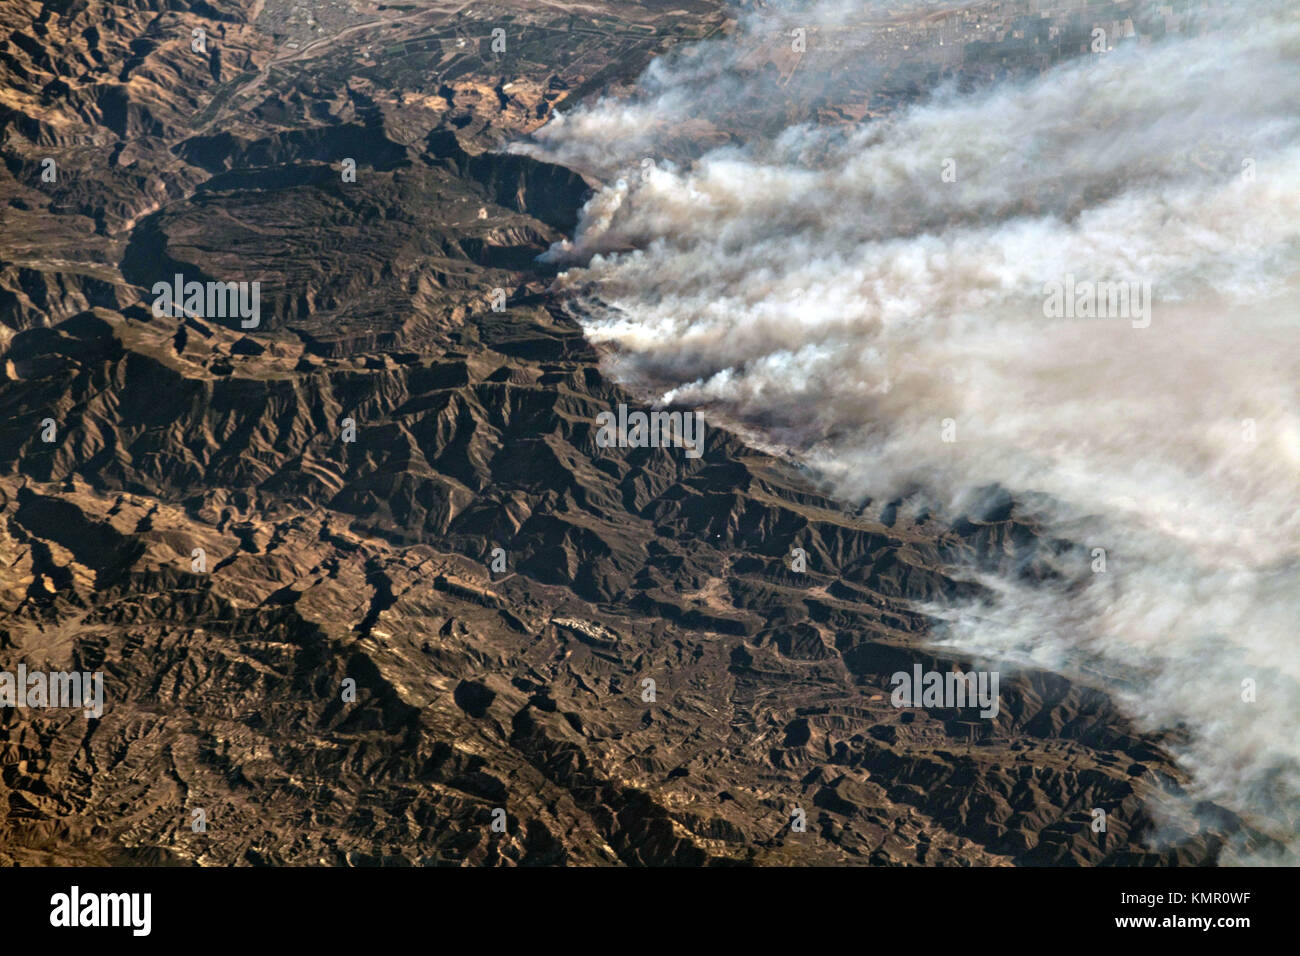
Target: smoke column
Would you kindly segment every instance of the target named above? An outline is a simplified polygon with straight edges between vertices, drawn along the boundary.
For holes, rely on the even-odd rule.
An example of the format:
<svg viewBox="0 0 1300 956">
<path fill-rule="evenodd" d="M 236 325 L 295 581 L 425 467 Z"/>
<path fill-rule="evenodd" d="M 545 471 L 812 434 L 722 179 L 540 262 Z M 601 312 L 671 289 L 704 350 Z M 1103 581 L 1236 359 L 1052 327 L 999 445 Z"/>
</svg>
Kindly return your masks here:
<svg viewBox="0 0 1300 956">
<path fill-rule="evenodd" d="M 798 18 L 745 19 L 731 37 L 704 43 L 655 63 L 632 99 L 602 101 L 551 122 L 521 149 L 596 173 L 607 183 L 588 203 L 575 237 L 550 252 L 589 338 L 607 348 L 612 374 L 651 400 L 690 404 L 815 467 L 845 501 L 907 499 L 951 517 L 977 509 L 982 489 L 999 486 L 1048 531 L 1079 545 L 1061 557 L 1057 583 L 968 567 L 988 596 L 973 604 L 924 608 L 936 621 L 935 640 L 994 661 L 1053 669 L 1103 687 L 1146 729 L 1185 727 L 1190 738 L 1177 754 L 1194 779 L 1194 796 L 1226 805 L 1295 849 L 1300 793 L 1300 416 L 1300 297 L 1300 21 L 1288 4 L 1260 0 L 1213 11 L 1194 33 L 1077 57 L 1032 77 L 1007 79 L 964 91 L 940 85 L 886 117 L 851 123 L 783 122 L 791 96 L 836 96 L 836 53 L 816 60 L 819 40 L 864 16 L 894 14 L 901 4 L 815 4 L 796 11 L 810 26 L 806 71 L 788 96 L 756 87 L 739 66 L 757 43 L 787 35 Z M 1130 316 L 1082 318 L 1052 313 L 1049 290 L 1068 281 L 1151 289 L 1147 325 Z M 772 105 L 761 135 L 672 159 L 683 125 L 762 108 L 765 93 Z M 1093 548 L 1105 549 L 1105 572 L 1094 573 Z M 1254 681 L 1255 701 L 1243 701 L 1243 681 Z"/>
</svg>

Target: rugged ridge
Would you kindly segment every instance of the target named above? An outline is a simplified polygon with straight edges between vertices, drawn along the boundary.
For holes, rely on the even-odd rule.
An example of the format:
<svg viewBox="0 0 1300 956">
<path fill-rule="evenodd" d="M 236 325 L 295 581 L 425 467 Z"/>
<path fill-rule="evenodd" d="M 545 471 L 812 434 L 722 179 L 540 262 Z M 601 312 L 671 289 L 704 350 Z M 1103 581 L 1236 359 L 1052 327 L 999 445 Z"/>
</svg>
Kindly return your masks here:
<svg viewBox="0 0 1300 956">
<path fill-rule="evenodd" d="M 589 184 L 577 173 L 491 148 L 542 122 L 562 99 L 633 75 L 668 37 L 702 35 L 722 22 L 715 4 L 679 4 L 654 41 L 638 26 L 671 8 L 609 4 L 590 34 L 571 29 L 581 17 L 500 2 L 467 22 L 433 4 L 289 48 L 269 2 L 20 3 L 0 12 L 5 171 L 0 174 L 0 664 L 106 672 L 105 714 L 0 709 L 0 859 L 7 863 L 388 864 L 1156 864 L 1213 862 L 1236 819 L 1211 832 L 1178 815 L 1179 773 L 1160 738 L 1137 733 L 1103 694 L 1042 672 L 1005 680 L 998 719 L 890 706 L 890 673 L 955 665 L 924 646 L 927 624 L 910 602 L 970 588 L 944 571 L 956 555 L 1027 564 L 1046 543 L 1008 505 L 949 527 L 901 518 L 885 503 L 849 510 L 824 496 L 809 477 L 714 427 L 697 461 L 673 449 L 599 448 L 594 416 L 632 398 L 610 382 L 534 259 L 573 225 Z M 262 322 L 152 315 L 150 286 L 179 272 L 187 278 L 262 282 Z M 1147 848 L 1156 803 L 1184 825 L 1161 849 Z M 504 59 L 488 53 L 488 28 L 500 22 L 525 39 Z M 211 55 L 191 54 L 193 26 L 209 31 Z M 1090 831 L 1093 807 L 1108 810 L 1108 833 Z M 57 183 L 40 182 L 45 156 L 59 164 Z M 808 833 L 790 832 L 794 807 L 807 812 Z M 806 550 L 806 572 L 788 566 L 792 547 Z M 356 182 L 339 177 L 344 157 L 357 160 Z M 411 63 L 373 55 L 400 44 Z"/>
</svg>

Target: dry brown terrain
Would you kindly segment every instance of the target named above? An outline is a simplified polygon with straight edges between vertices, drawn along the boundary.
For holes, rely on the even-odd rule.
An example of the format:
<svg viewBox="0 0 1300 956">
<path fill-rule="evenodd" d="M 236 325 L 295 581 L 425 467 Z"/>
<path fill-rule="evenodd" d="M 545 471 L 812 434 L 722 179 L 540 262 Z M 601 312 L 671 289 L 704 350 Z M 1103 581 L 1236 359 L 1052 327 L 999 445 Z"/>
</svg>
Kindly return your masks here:
<svg viewBox="0 0 1300 956">
<path fill-rule="evenodd" d="M 600 373 L 595 353 L 557 303 L 533 258 L 573 226 L 589 185 L 578 173 L 491 149 L 545 121 L 557 104 L 629 81 L 663 46 L 725 27 L 717 3 L 341 4 L 321 35 L 282 2 L 12 2 L 0 7 L 0 216 L 0 667 L 103 670 L 107 705 L 101 720 L 73 711 L 0 710 L 0 861 L 7 863 L 358 864 L 1159 864 L 1213 861 L 1234 818 L 1212 833 L 1191 822 L 1163 850 L 1146 847 L 1154 804 L 1181 779 L 1161 740 L 1135 733 L 1104 695 L 1045 673 L 1005 681 L 998 719 L 890 706 L 890 673 L 952 664 L 923 649 L 927 626 L 909 602 L 958 588 L 943 569 L 957 555 L 1019 561 L 1044 545 L 1010 508 L 948 527 L 837 506 L 788 465 L 711 429 L 705 455 L 597 447 L 594 416 L 630 399 Z M 150 286 L 179 272 L 190 278 L 261 281 L 261 324 L 152 315 Z M 505 56 L 489 49 L 497 25 L 512 38 Z M 1092 808 L 1109 812 L 1108 833 L 1091 832 Z M 808 552 L 807 573 L 789 569 L 793 547 Z M 44 158 L 55 159 L 57 182 L 41 182 Z M 793 809 L 806 812 L 808 832 L 791 831 Z M 190 49 L 196 27 L 206 30 L 207 53 Z M 343 159 L 356 160 L 356 182 L 341 181 Z M 506 289 L 506 311 L 490 309 L 492 290 Z"/>
</svg>

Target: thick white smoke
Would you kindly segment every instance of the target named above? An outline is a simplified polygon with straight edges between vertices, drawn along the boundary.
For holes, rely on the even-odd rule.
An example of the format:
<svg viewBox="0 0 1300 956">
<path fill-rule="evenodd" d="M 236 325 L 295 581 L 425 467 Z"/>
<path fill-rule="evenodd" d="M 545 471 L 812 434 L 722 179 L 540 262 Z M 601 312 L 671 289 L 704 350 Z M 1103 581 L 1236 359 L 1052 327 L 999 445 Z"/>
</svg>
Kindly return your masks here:
<svg viewBox="0 0 1300 956">
<path fill-rule="evenodd" d="M 963 95 L 946 89 L 886 119 L 847 128 L 792 127 L 773 138 L 710 152 L 694 163 L 633 169 L 592 198 L 573 242 L 553 250 L 591 338 L 610 347 L 609 365 L 619 378 L 654 398 L 702 407 L 817 466 L 846 498 L 923 495 L 958 515 L 975 489 L 1000 484 L 1084 550 L 1062 586 L 981 576 L 998 600 L 976 607 L 927 609 L 948 622 L 945 640 L 971 652 L 1100 680 L 1148 729 L 1184 725 L 1192 735 L 1181 757 L 1196 779 L 1197 793 L 1241 812 L 1294 846 L 1300 799 L 1300 404 L 1300 21 L 1287 3 L 1242 2 L 1204 33 L 1081 58 L 1036 77 Z M 720 111 L 743 84 L 730 72 L 740 39 L 697 50 L 679 74 L 662 65 L 652 76 L 653 94 L 631 104 L 604 101 L 543 131 L 537 151 L 596 170 L 624 166 L 652 152 L 665 117 L 695 96 Z M 1150 319 L 1047 317 L 1045 283 L 1149 283 Z M 1093 547 L 1106 548 L 1106 572 L 1092 573 Z M 1257 687 L 1254 703 L 1241 699 L 1247 678 Z"/>
</svg>

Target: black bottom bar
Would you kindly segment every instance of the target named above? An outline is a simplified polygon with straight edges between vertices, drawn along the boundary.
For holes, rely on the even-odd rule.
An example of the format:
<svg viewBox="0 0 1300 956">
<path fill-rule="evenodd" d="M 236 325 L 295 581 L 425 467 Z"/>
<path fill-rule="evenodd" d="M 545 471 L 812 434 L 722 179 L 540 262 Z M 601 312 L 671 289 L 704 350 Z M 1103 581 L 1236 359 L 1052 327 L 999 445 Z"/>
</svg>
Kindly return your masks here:
<svg viewBox="0 0 1300 956">
<path fill-rule="evenodd" d="M 846 869 L 676 870 L 250 869 L 49 869 L 0 870 L 0 900 L 25 941 L 40 936 L 112 939 L 131 945 L 202 940 L 335 946 L 352 941 L 369 944 L 393 934 L 416 934 L 434 947 L 469 934 L 495 946 L 510 938 L 575 946 L 582 941 L 643 938 L 649 942 L 717 935 L 732 945 L 745 939 L 775 945 L 769 934 L 785 929 L 814 943 L 816 934 L 861 933 L 864 943 L 885 931 L 898 945 L 925 945 L 1011 936 L 1036 946 L 1087 939 L 1187 942 L 1192 936 L 1229 945 L 1258 930 L 1282 932 L 1295 920 L 1291 900 L 1296 870 Z M 115 895 L 148 893 L 148 936 L 134 934 L 145 922 L 145 898 Z M 71 926 L 73 922 L 118 922 L 116 926 Z"/>
</svg>

